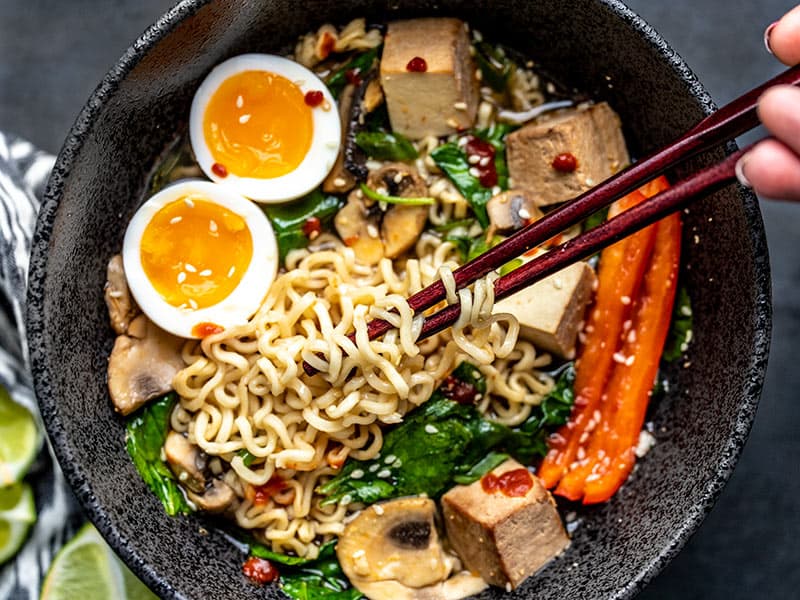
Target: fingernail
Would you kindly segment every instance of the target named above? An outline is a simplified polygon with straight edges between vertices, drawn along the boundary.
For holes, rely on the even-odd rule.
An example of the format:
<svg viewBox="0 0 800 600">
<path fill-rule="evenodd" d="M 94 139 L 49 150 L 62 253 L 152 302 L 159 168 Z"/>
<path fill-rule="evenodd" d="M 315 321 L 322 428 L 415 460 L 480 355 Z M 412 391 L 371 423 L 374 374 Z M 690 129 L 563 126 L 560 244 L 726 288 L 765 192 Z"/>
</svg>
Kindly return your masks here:
<svg viewBox="0 0 800 600">
<path fill-rule="evenodd" d="M 775 21 L 767 27 L 764 33 L 764 44 L 767 51 L 771 54 L 773 54 L 770 44 L 770 36 L 773 30 L 778 23 L 778 21 Z"/>
<path fill-rule="evenodd" d="M 735 174 L 739 182 L 744 186 L 748 188 L 752 188 L 752 184 L 750 182 L 747 178 L 744 172 L 744 168 L 748 158 L 748 154 L 740 158 L 737 162 L 735 166 Z"/>
</svg>

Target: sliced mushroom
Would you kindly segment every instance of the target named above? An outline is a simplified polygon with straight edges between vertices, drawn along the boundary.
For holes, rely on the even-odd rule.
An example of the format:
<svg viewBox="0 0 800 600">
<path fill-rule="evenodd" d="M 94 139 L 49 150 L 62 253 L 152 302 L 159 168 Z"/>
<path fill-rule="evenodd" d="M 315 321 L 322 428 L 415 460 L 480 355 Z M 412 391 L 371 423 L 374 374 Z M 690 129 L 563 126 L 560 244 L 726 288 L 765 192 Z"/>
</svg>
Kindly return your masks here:
<svg viewBox="0 0 800 600">
<path fill-rule="evenodd" d="M 436 505 L 432 499 L 420 497 L 409 497 L 374 505 L 364 510 L 348 524 L 337 545 L 337 555 L 345 573 L 353 585 L 371 600 L 452 600 L 476 593 L 486 585 L 482 580 L 460 573 L 448 579 L 456 561 L 442 550 L 435 523 Z"/>
<path fill-rule="evenodd" d="M 205 490 L 206 482 L 204 471 L 207 465 L 206 455 L 201 451 L 199 447 L 193 444 L 183 435 L 174 431 L 170 431 L 163 446 L 166 459 L 171 469 L 181 483 L 191 491 L 202 494 Z"/>
<path fill-rule="evenodd" d="M 137 337 L 122 334 L 115 340 L 108 366 L 108 383 L 111 399 L 117 411 L 124 415 L 130 414 L 148 401 L 171 390 L 173 377 L 185 366 L 181 356 L 183 340 L 160 329 L 143 315 L 139 315 L 130 324 L 128 330 L 138 332 L 144 331 L 144 335 Z"/>
<path fill-rule="evenodd" d="M 522 189 L 515 189 L 506 191 L 496 195 L 490 199 L 486 206 L 491 225 L 496 230 L 503 231 L 520 229 L 529 223 L 542 217 L 543 213 L 537 206 L 532 192 Z"/>
<path fill-rule="evenodd" d="M 341 125 L 342 147 L 332 169 L 323 182 L 323 191 L 327 193 L 344 193 L 350 190 L 355 186 L 356 178 L 345 166 L 345 150 L 347 139 L 356 92 L 356 87 L 349 83 L 342 91 L 338 100 L 338 107 Z"/>
<path fill-rule="evenodd" d="M 118 334 L 125 334 L 131 321 L 138 313 L 138 309 L 130 293 L 124 271 L 122 257 L 118 253 L 110 259 L 107 269 L 107 280 L 104 291 L 104 295 L 112 328 Z"/>
<path fill-rule="evenodd" d="M 377 78 L 374 78 L 367 82 L 363 98 L 363 108 L 365 113 L 370 113 L 380 106 L 384 101 L 383 91 Z"/>
<path fill-rule="evenodd" d="M 187 491 L 187 495 L 191 501 L 197 505 L 202 511 L 210 513 L 220 513 L 225 511 L 233 505 L 236 499 L 233 489 L 220 479 L 214 479 L 201 495 L 191 491 Z"/>
<path fill-rule="evenodd" d="M 423 231 L 428 215 L 428 206 L 393 205 L 387 209 L 382 222 L 380 231 L 384 246 L 384 255 L 392 259 L 396 258 L 413 246 Z M 367 185 L 373 189 L 386 191 L 388 195 L 404 197 L 424 197 L 428 195 L 428 187 L 414 167 L 398 162 L 388 164 L 370 174 Z"/>
<path fill-rule="evenodd" d="M 367 207 L 359 190 L 349 193 L 347 204 L 334 217 L 334 226 L 345 244 L 353 249 L 359 261 L 369 265 L 377 264 L 384 255 L 383 243 L 380 238 L 380 210 L 378 206 Z"/>
</svg>

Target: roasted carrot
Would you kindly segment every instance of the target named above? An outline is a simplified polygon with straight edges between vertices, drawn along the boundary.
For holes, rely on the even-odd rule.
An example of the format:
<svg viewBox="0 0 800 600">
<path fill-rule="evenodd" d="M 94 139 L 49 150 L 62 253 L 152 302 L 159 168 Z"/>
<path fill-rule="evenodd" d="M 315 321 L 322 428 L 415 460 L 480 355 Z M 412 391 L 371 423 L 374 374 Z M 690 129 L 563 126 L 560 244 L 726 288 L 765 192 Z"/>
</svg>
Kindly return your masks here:
<svg viewBox="0 0 800 600">
<path fill-rule="evenodd" d="M 624 345 L 627 339 L 636 339 L 636 333 L 630 334 L 631 316 L 638 313 L 640 292 L 645 270 L 650 268 L 656 229 L 655 225 L 603 251 L 600 262 L 598 292 L 586 328 L 585 339 L 576 368 L 576 403 L 569 423 L 549 439 L 550 451 L 540 467 L 539 475 L 548 487 L 557 486 L 555 493 L 577 501 L 583 496 L 587 479 L 596 480 L 597 465 L 610 463 L 608 444 L 618 436 L 614 419 L 617 412 L 617 401 L 608 399 L 619 397 L 618 389 L 622 383 L 614 375 L 620 368 L 634 365 L 619 364 L 623 361 L 629 362 L 633 351 L 626 353 Z M 612 206 L 611 216 L 669 187 L 666 179 L 662 177 L 649 183 Z M 656 355 L 656 370 L 663 343 L 663 339 Z M 646 391 L 650 390 L 655 373 L 653 373 Z M 670 308 L 664 315 L 669 325 Z"/>
<path fill-rule="evenodd" d="M 586 337 L 576 364 L 575 402 L 570 422 L 549 438 L 549 452 L 539 467 L 538 474 L 547 488 L 555 487 L 577 458 L 583 436 L 596 425 L 595 413 L 600 407 L 602 391 L 611 369 L 614 351 L 624 323 L 627 319 L 631 307 L 622 300 L 631 297 L 640 284 L 653 239 L 653 230 L 651 226 L 603 250 L 599 265 L 597 294 L 585 330 Z M 644 200 L 646 196 L 636 191 L 619 200 L 611 207 L 610 215 L 632 207 Z"/>
<path fill-rule="evenodd" d="M 650 266 L 646 274 L 642 292 L 635 308 L 632 330 L 621 351 L 623 355 L 634 358 L 633 364 L 616 364 L 609 383 L 607 402 L 615 408 L 607 430 L 610 434 L 597 445 L 604 448 L 605 455 L 594 457 L 597 468 L 586 479 L 583 501 L 586 504 L 603 502 L 609 499 L 624 482 L 634 465 L 636 456 L 634 450 L 637 445 L 670 323 L 677 284 L 680 257 L 681 225 L 680 215 L 676 214 L 658 222 L 654 248 Z"/>
</svg>

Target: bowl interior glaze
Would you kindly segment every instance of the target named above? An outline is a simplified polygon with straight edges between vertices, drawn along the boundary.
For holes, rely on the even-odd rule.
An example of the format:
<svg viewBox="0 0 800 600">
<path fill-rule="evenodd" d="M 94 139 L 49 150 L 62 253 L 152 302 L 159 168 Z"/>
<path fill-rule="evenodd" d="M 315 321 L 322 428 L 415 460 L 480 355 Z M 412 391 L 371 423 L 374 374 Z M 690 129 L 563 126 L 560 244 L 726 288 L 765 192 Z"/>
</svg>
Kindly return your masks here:
<svg viewBox="0 0 800 600">
<path fill-rule="evenodd" d="M 89 517 L 130 567 L 162 597 L 195 598 L 283 597 L 275 588 L 254 588 L 241 573 L 242 554 L 219 532 L 201 533 L 202 519 L 166 517 L 157 499 L 146 488 L 125 451 L 123 422 L 110 407 L 105 381 L 106 360 L 113 342 L 102 297 L 107 258 L 120 250 L 125 225 L 140 202 L 148 173 L 188 116 L 192 94 L 205 74 L 217 63 L 240 52 L 288 49 L 298 35 L 325 22 L 343 23 L 359 15 L 377 21 L 431 14 L 458 16 L 476 25 L 484 34 L 528 54 L 564 82 L 610 102 L 621 114 L 630 148 L 638 156 L 671 140 L 713 109 L 713 103 L 685 64 L 651 28 L 617 1 L 441 1 L 434 7 L 420 0 L 308 2 L 230 0 L 223 3 L 184 1 L 160 20 L 135 43 L 102 82 L 78 118 L 59 157 L 41 210 L 31 262 L 28 314 L 28 334 L 35 385 L 45 423 L 59 462 Z M 674 556 L 710 508 L 728 478 L 749 432 L 763 381 L 770 330 L 769 268 L 764 232 L 754 196 L 733 187 L 693 206 L 685 218 L 683 273 L 694 303 L 694 339 L 686 361 L 669 368 L 669 392 L 649 411 L 658 443 L 640 463 L 628 484 L 607 504 L 579 511 L 580 522 L 569 550 L 510 596 L 489 589 L 481 598 L 620 598 L 632 596 Z M 692 163 L 696 167 L 722 155 L 721 151 Z"/>
</svg>

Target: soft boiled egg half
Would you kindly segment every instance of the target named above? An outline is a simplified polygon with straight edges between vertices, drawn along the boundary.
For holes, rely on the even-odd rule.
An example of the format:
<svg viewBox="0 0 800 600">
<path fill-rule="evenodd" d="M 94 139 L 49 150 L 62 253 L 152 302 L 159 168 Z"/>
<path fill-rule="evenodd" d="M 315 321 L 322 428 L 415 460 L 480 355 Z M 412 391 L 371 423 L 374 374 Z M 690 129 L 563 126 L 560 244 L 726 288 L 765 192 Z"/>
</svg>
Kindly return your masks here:
<svg viewBox="0 0 800 600">
<path fill-rule="evenodd" d="M 337 157 L 341 141 L 341 125 L 335 101 L 325 85 L 316 75 L 298 63 L 282 57 L 263 54 L 244 54 L 230 59 L 216 66 L 203 82 L 194 97 L 190 117 L 190 137 L 193 150 L 200 166 L 209 178 L 234 190 L 246 197 L 261 202 L 280 202 L 300 197 L 318 186 L 331 169 Z"/>
<path fill-rule="evenodd" d="M 233 190 L 207 181 L 185 180 L 161 190 L 142 205 L 130 221 L 123 243 L 123 264 L 131 292 L 144 313 L 158 326 L 174 335 L 190 338 L 201 338 L 233 326 L 245 324 L 258 309 L 277 273 L 278 251 L 272 227 L 260 208 Z"/>
</svg>

